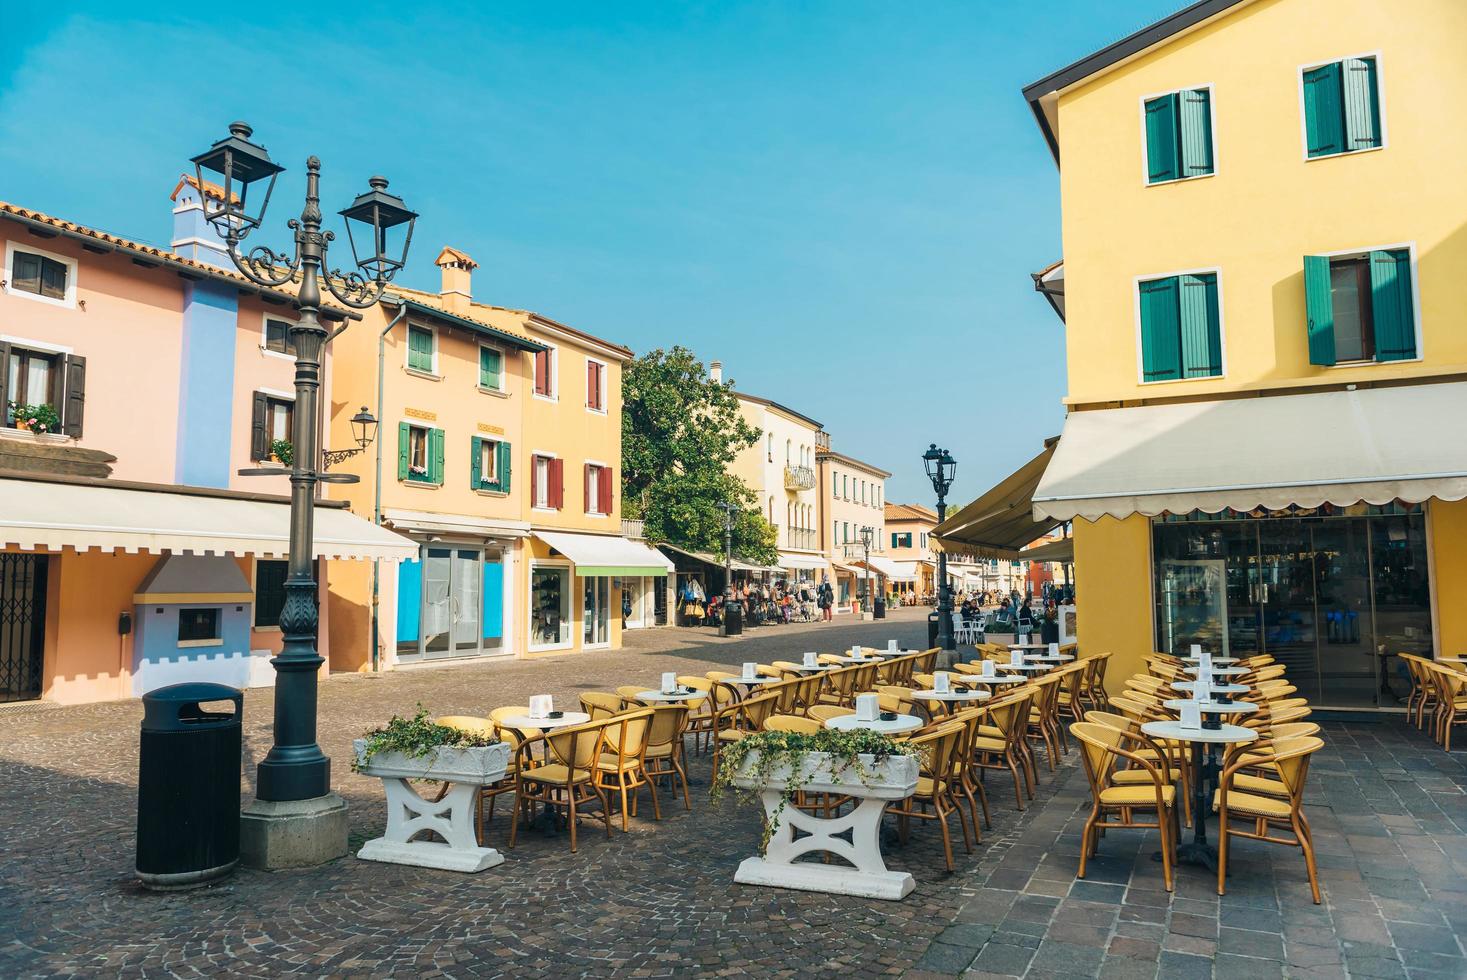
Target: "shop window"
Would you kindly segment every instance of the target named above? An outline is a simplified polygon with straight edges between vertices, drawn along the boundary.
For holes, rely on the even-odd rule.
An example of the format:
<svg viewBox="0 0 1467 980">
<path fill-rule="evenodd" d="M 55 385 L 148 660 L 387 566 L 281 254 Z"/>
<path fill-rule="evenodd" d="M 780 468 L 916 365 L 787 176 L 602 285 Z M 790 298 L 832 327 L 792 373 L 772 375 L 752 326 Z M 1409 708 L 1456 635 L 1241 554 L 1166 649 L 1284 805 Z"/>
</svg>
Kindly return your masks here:
<svg viewBox="0 0 1467 980">
<path fill-rule="evenodd" d="M 1212 174 L 1214 170 L 1211 106 L 1211 92 L 1207 87 L 1170 93 L 1147 100 L 1144 105 L 1145 121 L 1145 146 L 1147 182 L 1153 184 Z"/>
<path fill-rule="evenodd" d="M 610 642 L 609 624 L 610 590 L 610 579 L 602 575 L 584 578 L 583 601 L 583 646 L 605 645 Z"/>
<path fill-rule="evenodd" d="M 1307 70 L 1303 73 L 1303 94 L 1308 158 L 1315 158 L 1376 148 L 1382 146 L 1381 104 L 1377 63 L 1374 57 L 1346 59 Z"/>
<path fill-rule="evenodd" d="M 1222 372 L 1222 345 L 1217 273 L 1179 275 L 1140 282 L 1140 326 L 1142 350 L 1142 381 L 1147 382 L 1220 376 Z"/>
<path fill-rule="evenodd" d="M 536 648 L 567 646 L 571 641 L 570 572 L 569 568 L 537 566 L 532 569 L 531 594 L 531 627 L 530 646 Z"/>
<path fill-rule="evenodd" d="M 210 608 L 188 608 L 179 610 L 178 643 L 205 643 L 222 640 L 222 635 L 220 631 L 222 609 L 215 607 Z"/>
<path fill-rule="evenodd" d="M 1325 366 L 1343 362 L 1408 360 L 1417 357 L 1415 310 L 1410 249 L 1393 249 L 1334 256 L 1304 256 L 1304 271 L 1310 363 Z"/>
</svg>

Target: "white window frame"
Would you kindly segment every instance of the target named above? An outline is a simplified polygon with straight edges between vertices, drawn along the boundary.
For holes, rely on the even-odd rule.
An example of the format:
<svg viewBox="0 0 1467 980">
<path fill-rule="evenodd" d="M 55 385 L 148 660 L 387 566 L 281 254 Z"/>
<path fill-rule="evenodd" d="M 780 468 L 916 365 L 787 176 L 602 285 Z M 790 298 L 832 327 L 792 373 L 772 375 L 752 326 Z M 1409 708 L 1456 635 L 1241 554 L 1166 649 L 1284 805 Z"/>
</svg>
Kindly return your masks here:
<svg viewBox="0 0 1467 980">
<path fill-rule="evenodd" d="M 294 326 L 298 321 L 266 311 L 261 314 L 260 341 L 259 346 L 262 353 L 269 357 L 285 360 L 293 363 L 296 355 L 286 352 L 275 351 L 268 348 L 268 323 L 273 320 L 285 323 L 289 326 Z"/>
<path fill-rule="evenodd" d="M 534 366 L 534 354 L 531 352 L 531 391 L 534 398 L 543 401 L 558 402 L 559 398 L 558 369 L 558 346 L 546 344 L 548 381 L 550 393 L 545 395 L 535 391 Z"/>
<path fill-rule="evenodd" d="M 1416 357 L 1384 362 L 1374 358 L 1367 360 L 1337 361 L 1334 365 L 1309 365 L 1324 370 L 1335 370 L 1343 368 L 1357 368 L 1416 363 L 1424 360 L 1424 330 L 1423 326 L 1417 250 L 1415 241 L 1393 244 L 1368 246 L 1324 252 L 1313 252 L 1309 254 L 1327 258 L 1356 257 L 1368 258 L 1369 253 L 1376 251 L 1392 251 L 1407 250 L 1411 279 Z"/>
<path fill-rule="evenodd" d="M 531 471 L 530 478 L 532 486 L 536 484 L 545 489 L 547 503 L 542 506 L 532 494 L 530 502 L 531 510 L 543 513 L 558 513 L 557 509 L 548 505 L 548 460 L 561 458 L 556 453 L 538 450 L 531 450 Z M 547 472 L 545 481 L 537 481 L 533 472 L 538 458 L 543 458 L 547 460 Z"/>
<path fill-rule="evenodd" d="M 440 346 L 438 328 L 433 325 L 408 321 L 405 329 L 404 338 L 403 370 L 407 373 L 414 376 L 438 380 L 442 379 L 439 367 Z M 410 365 L 411 353 L 411 331 L 417 329 L 428 331 L 431 335 L 433 340 L 432 351 L 432 366 L 431 371 L 425 372 Z"/>
<path fill-rule="evenodd" d="M 610 468 L 609 465 L 601 461 L 593 459 L 587 459 L 583 462 L 589 466 L 598 467 L 600 472 L 598 472 L 597 477 L 598 484 L 605 474 L 609 473 Z M 585 509 L 585 516 L 600 517 L 609 517 L 611 514 L 591 509 L 593 503 L 592 499 L 584 501 Z M 583 493 L 585 488 L 583 484 Z"/>
<path fill-rule="evenodd" d="M 498 447 L 505 441 L 498 437 L 478 435 L 480 457 L 478 461 L 479 465 L 480 482 L 497 482 L 497 469 Z M 484 456 L 487 446 L 489 457 L 493 464 L 494 474 L 495 479 L 487 481 Z M 503 491 L 493 491 L 483 487 L 474 487 L 480 492 L 503 495 Z"/>
<path fill-rule="evenodd" d="M 1215 85 L 1210 82 L 1203 84 L 1181 86 L 1139 96 L 1138 104 L 1140 124 L 1141 158 L 1141 179 L 1144 187 L 1163 187 L 1217 176 L 1220 172 L 1218 127 L 1217 123 Z M 1211 173 L 1177 177 L 1170 180 L 1151 182 L 1149 178 L 1149 151 L 1146 126 L 1146 102 L 1163 96 L 1205 89 L 1209 94 L 1209 121 L 1212 143 L 1213 169 Z"/>
<path fill-rule="evenodd" d="M 600 366 L 601 384 L 601 403 L 599 407 L 592 407 L 589 403 L 585 405 L 585 410 L 591 413 L 603 416 L 607 414 L 609 400 L 606 389 L 609 376 L 609 366 L 607 362 L 600 359 L 587 356 L 585 359 L 587 367 L 593 364 Z M 589 370 L 583 378 L 586 389 L 586 401 L 589 402 Z"/>
<path fill-rule="evenodd" d="M 478 344 L 480 351 L 480 362 L 476 367 L 476 386 L 481 392 L 494 395 L 507 396 L 508 392 L 505 382 L 508 363 L 507 352 L 499 345 L 481 340 Z M 499 354 L 500 358 L 500 387 L 494 388 L 485 386 L 482 382 L 482 349 L 488 349 Z"/>
<path fill-rule="evenodd" d="M 574 593 L 577 576 L 570 561 L 561 559 L 532 559 L 530 565 L 529 586 L 526 597 L 527 602 L 534 602 L 534 571 L 541 568 L 556 568 L 566 571 L 567 588 L 572 591 L 566 604 L 567 614 L 565 619 L 569 620 L 570 626 L 569 640 L 563 643 L 547 644 L 538 644 L 534 642 L 532 627 L 534 620 L 534 610 L 527 605 L 527 638 L 526 651 L 533 652 L 572 649 L 578 641 L 583 627 L 581 620 L 576 614 L 578 605 Z"/>
<path fill-rule="evenodd" d="M 1133 277 L 1132 286 L 1136 375 L 1138 385 L 1145 387 L 1161 386 L 1184 383 L 1202 383 L 1223 381 L 1228 375 L 1228 354 L 1223 273 L 1220 267 L 1214 266 L 1167 272 L 1141 274 Z M 1215 274 L 1217 283 L 1221 362 L 1219 374 L 1197 378 L 1180 378 L 1145 381 L 1144 356 L 1140 294 L 1140 285 L 1145 282 L 1188 275 L 1200 275 Z"/>
<path fill-rule="evenodd" d="M 411 475 L 411 449 L 409 455 L 409 477 L 399 481 L 399 484 L 427 489 L 436 489 L 447 484 L 446 472 L 443 483 L 435 483 L 426 479 L 413 479 Z M 408 425 L 410 429 L 415 428 L 421 429 L 427 432 L 434 430 L 442 431 L 442 427 L 433 423 L 419 419 L 407 417 L 401 417 L 400 422 Z M 427 457 L 431 440 L 425 436 L 424 448 L 425 452 L 424 458 L 425 470 L 429 470 L 431 465 Z M 411 447 L 411 432 L 409 438 L 409 447 Z M 445 469 L 447 464 L 445 457 Z"/>
<path fill-rule="evenodd" d="M 1296 72 L 1300 135 L 1301 139 L 1301 156 L 1305 163 L 1353 156 L 1386 149 L 1389 145 L 1383 55 L 1378 49 L 1361 53 L 1342 55 L 1299 65 Z M 1376 66 L 1377 97 L 1380 115 L 1380 146 L 1361 149 L 1345 150 L 1336 153 L 1310 157 L 1307 129 L 1307 110 L 1303 75 L 1307 72 L 1330 64 L 1341 63 L 1347 59 L 1374 58 Z"/>
<path fill-rule="evenodd" d="M 60 307 L 74 309 L 78 305 L 76 297 L 79 265 L 78 260 L 10 239 L 6 246 L 4 274 L 5 294 Z M 67 286 L 64 298 L 59 299 L 17 289 L 13 286 L 14 276 L 14 258 L 17 251 L 33 254 L 62 263 L 67 267 Z"/>
<path fill-rule="evenodd" d="M 292 429 L 293 427 L 296 396 L 294 392 L 264 387 L 257 387 L 252 391 L 267 396 L 267 419 L 269 414 L 268 401 L 272 400 L 288 402 L 292 404 Z M 274 441 L 273 433 L 267 433 L 268 441 Z"/>
</svg>

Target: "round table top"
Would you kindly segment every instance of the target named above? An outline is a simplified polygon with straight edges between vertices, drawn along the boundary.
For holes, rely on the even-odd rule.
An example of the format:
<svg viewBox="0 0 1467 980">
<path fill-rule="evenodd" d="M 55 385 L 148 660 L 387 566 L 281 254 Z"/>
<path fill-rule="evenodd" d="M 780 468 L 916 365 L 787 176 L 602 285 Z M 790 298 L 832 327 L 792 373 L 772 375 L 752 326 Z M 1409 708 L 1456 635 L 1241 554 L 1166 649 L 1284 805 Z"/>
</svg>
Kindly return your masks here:
<svg viewBox="0 0 1467 980">
<path fill-rule="evenodd" d="M 1215 657 L 1211 659 L 1212 664 L 1225 665 L 1229 665 L 1238 662 L 1239 658 L 1231 657 Z M 1199 663 L 1201 658 L 1197 657 L 1187 656 L 1178 659 L 1194 664 Z"/>
<path fill-rule="evenodd" d="M 997 669 L 1025 671 L 1046 671 L 1052 669 L 1052 664 L 1046 663 L 1038 663 L 1031 660 L 1021 664 L 996 664 Z"/>
<path fill-rule="evenodd" d="M 590 721 L 590 715 L 584 712 L 572 711 L 566 711 L 560 718 L 533 718 L 528 715 L 521 715 L 509 716 L 499 721 L 498 725 L 514 728 L 525 728 L 545 730 L 574 726 Z"/>
<path fill-rule="evenodd" d="M 1192 729 L 1182 728 L 1179 721 L 1154 721 L 1144 723 L 1141 729 L 1144 734 L 1154 737 L 1205 743 L 1228 744 L 1252 742 L 1259 737 L 1256 731 L 1240 726 L 1224 724 L 1219 729 Z"/>
<path fill-rule="evenodd" d="M 1249 689 L 1246 685 L 1230 684 L 1213 684 L 1211 687 L 1214 692 L 1227 694 L 1246 693 Z M 1195 681 L 1173 681 L 1170 686 L 1178 690 L 1192 691 L 1195 685 Z"/>
<path fill-rule="evenodd" d="M 919 651 L 901 649 L 897 650 L 883 649 L 876 649 L 872 652 L 878 657 L 896 657 L 909 655 Z"/>
<path fill-rule="evenodd" d="M 840 730 L 863 729 L 886 734 L 892 734 L 913 731 L 922 727 L 924 723 L 918 716 L 902 714 L 892 721 L 877 720 L 871 721 L 860 721 L 855 714 L 834 717 L 827 720 L 824 725 L 829 729 Z"/>
<path fill-rule="evenodd" d="M 963 691 L 950 690 L 945 692 L 938 692 L 934 690 L 912 692 L 913 697 L 927 700 L 942 701 L 985 700 L 992 698 L 991 691 L 970 689 Z"/>
<path fill-rule="evenodd" d="M 671 702 L 693 700 L 708 697 L 708 693 L 694 690 L 667 693 L 656 690 L 647 690 L 639 692 L 636 696 L 637 700 Z"/>
<path fill-rule="evenodd" d="M 1032 655 L 1026 658 L 1031 661 L 1047 663 L 1064 663 L 1073 661 L 1077 658 L 1067 655 Z"/>
<path fill-rule="evenodd" d="M 882 659 L 877 656 L 871 656 L 853 657 L 845 655 L 830 655 L 834 659 L 844 664 L 855 665 L 878 662 Z"/>
<path fill-rule="evenodd" d="M 1183 704 L 1196 703 L 1203 713 L 1222 714 L 1248 714 L 1258 711 L 1258 705 L 1249 702 L 1233 701 L 1225 704 L 1210 700 L 1203 702 L 1199 702 L 1183 699 L 1175 699 L 1164 702 L 1165 706 L 1172 710 L 1180 711 Z"/>
<path fill-rule="evenodd" d="M 802 663 L 795 666 L 793 669 L 803 672 L 809 672 L 839 669 L 840 665 L 836 664 L 819 664 L 807 665 Z"/>
<path fill-rule="evenodd" d="M 1016 643 L 1012 644 L 1006 644 L 1006 647 L 1011 650 L 1042 650 L 1047 651 L 1050 646 L 1046 643 L 1031 643 L 1023 644 Z"/>
<path fill-rule="evenodd" d="M 991 676 L 987 676 L 980 674 L 962 674 L 963 683 L 995 684 L 1027 683 L 1028 677 L 1024 674 L 1012 674 L 1006 675 L 997 673 Z"/>
<path fill-rule="evenodd" d="M 1217 676 L 1234 676 L 1246 674 L 1249 671 L 1245 668 L 1230 666 L 1211 667 L 1210 674 Z M 1196 674 L 1200 673 L 1200 666 L 1188 666 L 1184 668 L 1188 673 Z"/>
<path fill-rule="evenodd" d="M 781 682 L 782 678 L 763 675 L 756 675 L 752 677 L 746 677 L 740 674 L 721 679 L 724 683 L 752 685 Z"/>
</svg>

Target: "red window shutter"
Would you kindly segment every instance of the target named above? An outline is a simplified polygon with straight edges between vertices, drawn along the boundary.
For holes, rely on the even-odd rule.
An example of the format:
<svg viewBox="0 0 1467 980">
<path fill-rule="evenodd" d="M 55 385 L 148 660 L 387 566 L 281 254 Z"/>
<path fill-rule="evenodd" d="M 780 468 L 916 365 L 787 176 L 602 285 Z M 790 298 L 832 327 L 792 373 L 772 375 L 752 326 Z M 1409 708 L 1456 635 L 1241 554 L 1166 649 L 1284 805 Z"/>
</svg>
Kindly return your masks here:
<svg viewBox="0 0 1467 980">
<path fill-rule="evenodd" d="M 586 403 L 588 407 L 595 407 L 596 403 L 596 366 L 594 362 L 587 361 L 587 386 Z"/>
<path fill-rule="evenodd" d="M 600 513 L 608 515 L 612 514 L 612 469 L 608 467 L 600 467 L 598 486 L 599 505 L 598 509 Z"/>
<path fill-rule="evenodd" d="M 591 464 L 583 464 L 583 496 L 585 512 L 590 513 L 594 512 L 596 508 L 592 499 L 591 482 L 592 470 L 593 468 Z"/>
<path fill-rule="evenodd" d="M 534 356 L 534 390 L 536 394 L 548 395 L 549 391 L 548 381 L 549 355 L 548 351 L 537 351 Z"/>
<path fill-rule="evenodd" d="M 539 457 L 532 457 L 531 474 L 531 506 L 536 506 L 539 499 L 538 488 L 539 490 L 539 472 L 538 461 Z"/>
<path fill-rule="evenodd" d="M 562 509 L 564 500 L 563 465 L 563 460 L 553 457 L 549 462 L 549 489 L 550 506 L 555 509 Z"/>
</svg>

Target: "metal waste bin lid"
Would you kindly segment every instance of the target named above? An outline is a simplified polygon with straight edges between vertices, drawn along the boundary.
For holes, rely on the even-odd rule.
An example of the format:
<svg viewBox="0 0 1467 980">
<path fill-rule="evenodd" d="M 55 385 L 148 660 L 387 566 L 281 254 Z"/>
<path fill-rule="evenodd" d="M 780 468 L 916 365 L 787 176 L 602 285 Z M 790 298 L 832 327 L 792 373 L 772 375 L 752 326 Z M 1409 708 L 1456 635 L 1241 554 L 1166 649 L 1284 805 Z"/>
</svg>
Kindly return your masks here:
<svg viewBox="0 0 1467 980">
<path fill-rule="evenodd" d="M 141 726 L 144 731 L 180 731 L 227 723 L 238 723 L 242 714 L 242 691 L 225 685 L 203 682 L 187 682 L 162 687 L 142 695 L 145 713 Z M 235 705 L 232 713 L 204 711 L 200 704 L 230 700 Z"/>
</svg>

